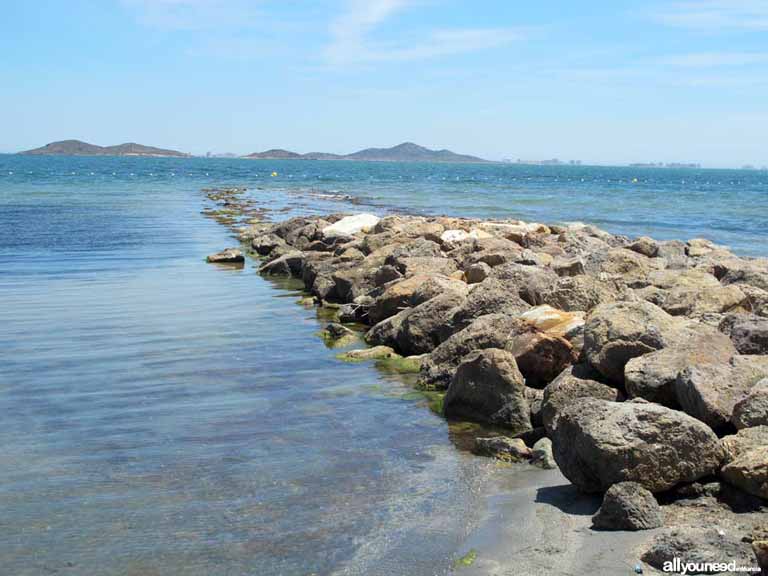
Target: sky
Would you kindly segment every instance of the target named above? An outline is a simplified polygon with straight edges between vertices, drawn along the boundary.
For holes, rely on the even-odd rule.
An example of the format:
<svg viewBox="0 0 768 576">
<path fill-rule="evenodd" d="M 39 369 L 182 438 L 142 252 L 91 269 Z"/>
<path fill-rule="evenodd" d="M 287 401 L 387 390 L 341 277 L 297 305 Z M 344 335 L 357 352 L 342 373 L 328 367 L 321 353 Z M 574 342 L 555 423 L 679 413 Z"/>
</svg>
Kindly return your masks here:
<svg viewBox="0 0 768 576">
<path fill-rule="evenodd" d="M 105 146 L 130 141 L 195 153 L 248 153 L 272 148 L 347 153 L 369 146 L 389 146 L 406 141 L 494 159 L 578 159 L 588 163 L 698 162 L 706 166 L 767 165 L 768 155 L 768 0 L 567 0 L 528 2 L 517 0 L 93 0 L 1 0 L 0 27 L 0 151 L 13 152 L 72 137 Z"/>
</svg>

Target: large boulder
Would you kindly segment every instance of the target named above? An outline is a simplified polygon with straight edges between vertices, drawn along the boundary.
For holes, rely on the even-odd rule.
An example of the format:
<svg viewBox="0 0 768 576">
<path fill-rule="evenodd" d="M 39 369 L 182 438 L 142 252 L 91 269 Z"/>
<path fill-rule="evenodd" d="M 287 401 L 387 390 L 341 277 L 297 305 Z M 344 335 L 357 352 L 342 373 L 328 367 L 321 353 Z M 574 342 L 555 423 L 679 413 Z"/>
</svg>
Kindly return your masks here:
<svg viewBox="0 0 768 576">
<path fill-rule="evenodd" d="M 616 300 L 619 293 L 613 284 L 585 275 L 569 277 L 563 277 L 541 292 L 538 298 L 540 302 L 565 311 L 589 311 L 600 304 Z"/>
<path fill-rule="evenodd" d="M 584 353 L 589 363 L 611 382 L 618 384 L 624 384 L 624 371 L 626 363 L 633 358 L 664 348 L 678 340 L 682 321 L 671 316 L 653 304 L 642 302 L 617 302 L 600 305 L 588 315 L 584 331 Z"/>
<path fill-rule="evenodd" d="M 560 413 L 552 438 L 555 458 L 561 471 L 572 483 L 585 492 L 601 492 L 618 482 L 636 481 L 652 492 L 667 490 L 681 482 L 691 482 L 717 471 L 723 458 L 723 450 L 715 434 L 701 422 L 679 411 L 637 400 L 619 403 L 602 400 L 581 398 L 574 401 Z"/>
<path fill-rule="evenodd" d="M 406 308 L 410 307 L 412 296 L 423 283 L 431 278 L 428 276 L 413 276 L 409 278 L 395 282 L 387 286 L 383 292 L 377 297 L 369 313 L 370 321 L 375 324 L 397 313 Z"/>
<path fill-rule="evenodd" d="M 745 314 L 730 314 L 723 319 L 718 328 L 730 337 L 739 353 L 746 355 L 768 355 L 768 318 L 755 315 Z"/>
<path fill-rule="evenodd" d="M 728 463 L 738 458 L 743 454 L 753 449 L 768 446 L 768 426 L 762 426 L 740 429 L 737 434 L 728 435 L 722 438 L 721 443 L 725 457 L 724 462 Z"/>
<path fill-rule="evenodd" d="M 660 507 L 652 493 L 636 482 L 621 482 L 611 486 L 604 495 L 603 502 L 598 512 L 593 518 L 593 526 L 598 529 L 611 530 L 647 530 L 661 527 L 663 523 L 663 515 Z"/>
<path fill-rule="evenodd" d="M 405 320 L 411 313 L 413 309 L 409 307 L 373 325 L 366 333 L 364 337 L 365 341 L 371 345 L 384 345 L 394 348 L 398 347 L 397 337 Z"/>
<path fill-rule="evenodd" d="M 509 287 L 497 279 L 491 277 L 476 285 L 470 290 L 467 299 L 455 310 L 451 321 L 453 330 L 458 331 L 469 325 L 472 321 L 484 315 L 500 313 L 508 315 L 515 316 L 527 309 L 529 305 L 518 296 L 516 292 L 510 292 Z"/>
<path fill-rule="evenodd" d="M 661 571 L 668 573 L 679 573 L 686 564 L 702 565 L 707 564 L 715 564 L 725 566 L 720 572 L 728 571 L 726 565 L 731 562 L 740 567 L 756 566 L 756 560 L 749 544 L 742 541 L 737 535 L 730 531 L 725 531 L 713 526 L 703 528 L 686 526 L 663 529 L 653 538 L 648 549 L 641 557 L 644 562 Z M 696 570 L 685 572 L 689 574 L 713 573 L 708 571 Z"/>
<path fill-rule="evenodd" d="M 768 446 L 761 446 L 745 451 L 724 466 L 720 472 L 722 478 L 727 482 L 748 493 L 768 500 Z"/>
<path fill-rule="evenodd" d="M 322 233 L 325 237 L 343 235 L 350 236 L 356 234 L 367 229 L 373 228 L 379 221 L 379 217 L 372 214 L 363 213 L 342 218 L 333 224 L 327 226 L 322 229 Z"/>
<path fill-rule="evenodd" d="M 513 336 L 507 342 L 504 348 L 513 354 L 528 386 L 543 388 L 567 367 L 576 361 L 577 355 L 571 343 L 564 338 L 531 328 Z"/>
<path fill-rule="evenodd" d="M 529 328 L 527 323 L 519 319 L 502 314 L 489 314 L 479 318 L 462 330 L 454 334 L 439 346 L 431 353 L 423 364 L 419 382 L 420 386 L 429 389 L 446 389 L 456 369 L 462 358 L 472 351 L 487 348 L 504 348 L 511 337 Z"/>
<path fill-rule="evenodd" d="M 626 389 L 629 397 L 640 397 L 650 401 L 673 407 L 677 406 L 675 383 L 679 373 L 687 367 L 728 362 L 737 352 L 730 340 L 713 328 L 705 325 L 699 325 L 691 331 L 691 338 L 683 340 L 672 346 L 631 359 L 626 363 L 624 372 Z"/>
<path fill-rule="evenodd" d="M 453 309 L 464 301 L 464 295 L 458 291 L 449 290 L 414 307 L 402 323 L 396 337 L 397 347 L 400 352 L 406 355 L 422 354 L 430 352 L 449 336 L 448 322 Z"/>
<path fill-rule="evenodd" d="M 551 269 L 512 263 L 507 263 L 493 269 L 493 276 L 504 283 L 508 288 L 510 292 L 517 292 L 522 299 L 532 305 L 544 304 L 542 295 L 548 291 L 558 280 L 558 276 Z"/>
<path fill-rule="evenodd" d="M 490 348 L 473 352 L 465 357 L 458 367 L 449 387 L 443 402 L 445 416 L 449 418 L 477 421 L 507 427 L 517 434 L 531 430 L 530 413 L 524 390 L 524 379 L 513 356 L 508 352 L 500 349 Z"/>
<path fill-rule="evenodd" d="M 302 278 L 302 271 L 305 259 L 304 253 L 293 250 L 281 256 L 262 265 L 259 269 L 260 273 L 266 275 L 291 276 Z"/>
<path fill-rule="evenodd" d="M 746 395 L 758 381 L 768 376 L 768 356 L 734 356 L 729 363 L 715 364 L 703 364 L 689 367 L 681 372 L 675 382 L 675 392 L 678 403 L 684 411 L 716 429 L 720 428 L 730 422 L 736 403 Z"/>
<path fill-rule="evenodd" d="M 764 378 L 752 387 L 748 393 L 735 404 L 731 420 L 737 429 L 759 426 L 768 425 L 768 378 Z"/>
<path fill-rule="evenodd" d="M 507 462 L 518 462 L 530 459 L 532 452 L 526 445 L 522 439 L 503 436 L 494 436 L 496 437 L 478 438 L 475 439 L 474 451 L 480 455 L 489 456 Z"/>
<path fill-rule="evenodd" d="M 563 370 L 556 379 L 546 386 L 543 397 L 541 410 L 543 424 L 551 436 L 557 425 L 557 421 L 561 412 L 573 403 L 578 398 L 593 398 L 617 402 L 623 401 L 623 394 L 618 390 L 594 380 L 599 376 L 592 369 L 584 365 L 573 365 Z"/>
</svg>

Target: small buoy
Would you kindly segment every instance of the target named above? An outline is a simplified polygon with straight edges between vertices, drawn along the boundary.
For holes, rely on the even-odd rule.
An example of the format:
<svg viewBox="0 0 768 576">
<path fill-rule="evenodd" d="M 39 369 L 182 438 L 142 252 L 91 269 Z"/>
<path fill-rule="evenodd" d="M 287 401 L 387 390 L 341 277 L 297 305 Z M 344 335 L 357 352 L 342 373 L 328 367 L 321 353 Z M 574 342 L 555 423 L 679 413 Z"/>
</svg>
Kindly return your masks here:
<svg viewBox="0 0 768 576">
<path fill-rule="evenodd" d="M 638 574 L 643 574 L 643 569 L 641 565 L 640 564 L 636 564 L 634 568 L 635 573 Z"/>
<path fill-rule="evenodd" d="M 639 182 L 638 181 L 638 179 L 637 178 L 633 178 L 632 182 L 635 183 Z"/>
<path fill-rule="evenodd" d="M 274 177 L 278 176 L 278 173 L 274 171 L 271 174 L 272 177 Z"/>
</svg>

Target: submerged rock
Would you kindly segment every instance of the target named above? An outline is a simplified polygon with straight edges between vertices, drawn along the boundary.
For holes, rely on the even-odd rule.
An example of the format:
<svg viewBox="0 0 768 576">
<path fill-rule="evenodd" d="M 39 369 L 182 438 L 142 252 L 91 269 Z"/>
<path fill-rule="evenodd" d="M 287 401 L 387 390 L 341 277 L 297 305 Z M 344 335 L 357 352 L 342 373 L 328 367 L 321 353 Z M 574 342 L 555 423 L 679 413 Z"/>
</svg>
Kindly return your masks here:
<svg viewBox="0 0 768 576">
<path fill-rule="evenodd" d="M 641 401 L 619 403 L 594 399 L 577 399 L 562 411 L 552 436 L 555 459 L 561 471 L 572 483 L 585 492 L 597 492 L 605 490 L 613 484 L 624 481 L 636 481 L 652 492 L 664 491 L 681 482 L 691 482 L 716 471 L 723 459 L 723 449 L 712 430 L 699 421 L 679 411 Z"/>
<path fill-rule="evenodd" d="M 557 465 L 552 452 L 552 443 L 550 439 L 545 437 L 535 442 L 531 451 L 531 464 L 543 469 L 556 469 Z"/>
<path fill-rule="evenodd" d="M 220 252 L 207 256 L 206 261 L 209 263 L 222 263 L 229 264 L 244 263 L 244 256 L 241 250 L 234 248 L 229 248 Z"/>
<path fill-rule="evenodd" d="M 660 507 L 652 493 L 636 482 L 621 482 L 611 486 L 605 493 L 602 505 L 598 512 L 593 518 L 593 526 L 600 529 L 611 530 L 645 530 L 657 528 L 663 526 L 663 515 Z"/>
<path fill-rule="evenodd" d="M 393 349 L 387 346 L 374 346 L 374 347 L 348 351 L 338 355 L 337 358 L 347 361 L 354 361 L 377 360 L 401 357 Z"/>
<path fill-rule="evenodd" d="M 521 439 L 515 439 L 502 436 L 482 438 L 475 438 L 475 452 L 481 455 L 490 456 L 508 462 L 520 462 L 531 458 L 531 451 Z"/>
</svg>

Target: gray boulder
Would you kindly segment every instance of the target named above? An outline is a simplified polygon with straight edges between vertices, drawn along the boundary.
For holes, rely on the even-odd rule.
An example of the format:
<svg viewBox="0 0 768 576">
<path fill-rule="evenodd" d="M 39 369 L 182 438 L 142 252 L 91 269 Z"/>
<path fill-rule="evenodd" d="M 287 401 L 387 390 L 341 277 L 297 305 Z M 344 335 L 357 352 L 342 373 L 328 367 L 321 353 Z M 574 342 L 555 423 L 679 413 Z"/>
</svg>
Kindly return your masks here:
<svg viewBox="0 0 768 576">
<path fill-rule="evenodd" d="M 751 388 L 747 394 L 735 404 L 731 420 L 738 430 L 739 429 L 757 426 L 768 425 L 768 378 L 764 378 Z"/>
<path fill-rule="evenodd" d="M 636 482 L 621 482 L 611 486 L 605 493 L 602 505 L 598 512 L 593 518 L 593 526 L 598 529 L 611 530 L 647 530 L 661 527 L 663 523 L 663 515 L 660 507 L 652 493 Z"/>
<path fill-rule="evenodd" d="M 502 314 L 490 314 L 479 318 L 462 330 L 454 334 L 432 351 L 423 365 L 419 381 L 420 386 L 427 389 L 446 389 L 456 369 L 462 358 L 472 351 L 487 348 L 504 348 L 511 337 L 529 328 L 525 321 Z"/>
<path fill-rule="evenodd" d="M 500 349 L 491 348 L 473 352 L 464 358 L 458 367 L 449 387 L 443 402 L 445 416 L 454 419 L 463 419 L 504 426 L 516 434 L 531 430 L 530 411 L 524 392 L 524 378 L 518 369 L 514 358 L 510 353 Z"/>
<path fill-rule="evenodd" d="M 753 566 L 757 565 L 755 557 L 749 544 L 744 542 L 735 534 L 713 527 L 702 528 L 685 526 L 664 529 L 655 536 L 651 542 L 649 547 L 641 557 L 644 562 L 657 569 L 663 571 L 666 563 L 669 567 L 678 559 L 682 564 L 727 563 L 735 562 L 737 566 Z M 694 571 L 687 574 L 700 574 L 706 572 Z"/>
<path fill-rule="evenodd" d="M 724 318 L 720 324 L 719 329 L 730 337 L 739 353 L 746 355 L 768 355 L 768 318 L 755 315 L 745 314 L 730 314 Z"/>
<path fill-rule="evenodd" d="M 574 365 L 563 370 L 558 377 L 545 387 L 541 408 L 543 424 L 551 436 L 556 427 L 560 412 L 572 404 L 576 398 L 595 398 L 610 401 L 619 402 L 624 399 L 623 394 L 618 390 L 597 381 L 598 374 L 587 365 Z"/>
<path fill-rule="evenodd" d="M 266 263 L 259 268 L 260 273 L 266 275 L 294 276 L 295 277 L 302 278 L 302 270 L 305 259 L 303 252 L 293 250 L 277 258 Z"/>
<path fill-rule="evenodd" d="M 463 329 L 474 320 L 484 315 L 501 313 L 511 316 L 515 316 L 529 308 L 528 304 L 517 295 L 514 290 L 510 291 L 510 287 L 503 282 L 491 277 L 471 289 L 465 301 L 454 311 L 451 321 L 452 329 L 456 331 Z"/>
<path fill-rule="evenodd" d="M 620 385 L 624 383 L 624 371 L 626 363 L 633 358 L 667 347 L 678 340 L 682 321 L 671 316 L 650 302 L 639 302 L 620 302 L 604 304 L 594 309 L 587 318 L 584 330 L 584 353 L 588 362 L 599 372 L 610 381 Z"/>
<path fill-rule="evenodd" d="M 451 335 L 448 329 L 448 323 L 452 310 L 464 301 L 465 297 L 461 293 L 450 290 L 415 307 L 404 319 L 396 336 L 397 348 L 403 355 L 416 355 L 430 352 Z"/>
<path fill-rule="evenodd" d="M 220 252 L 207 256 L 206 261 L 210 263 L 235 264 L 244 262 L 244 256 L 241 250 L 234 248 L 229 248 Z"/>
<path fill-rule="evenodd" d="M 721 477 L 730 484 L 748 493 L 759 497 L 768 500 L 768 445 L 747 449 L 741 453 L 734 459 L 726 464 L 720 472 Z"/>
<path fill-rule="evenodd" d="M 725 436 L 721 440 L 721 444 L 724 454 L 724 462 L 728 463 L 738 458 L 743 454 L 755 448 L 759 448 L 764 446 L 768 446 L 768 426 L 756 426 L 754 427 L 741 429 L 735 434 Z"/>
<path fill-rule="evenodd" d="M 691 330 L 691 337 L 672 346 L 631 359 L 626 363 L 624 372 L 626 389 L 630 397 L 639 397 L 671 407 L 677 407 L 677 400 L 675 392 L 675 383 L 679 373 L 687 367 L 728 362 L 737 352 L 730 339 L 711 327 L 700 325 Z"/>
<path fill-rule="evenodd" d="M 652 492 L 664 491 L 681 482 L 692 482 L 717 470 L 723 458 L 723 450 L 715 434 L 705 425 L 684 413 L 638 400 L 620 403 L 594 399 L 577 399 L 562 411 L 552 436 L 555 459 L 561 471 L 572 483 L 585 492 L 601 492 L 618 482 L 636 481 Z"/>
<path fill-rule="evenodd" d="M 757 382 L 768 376 L 768 356 L 734 356 L 730 362 L 722 364 L 706 364 L 689 367 L 680 373 L 675 383 L 676 398 L 681 408 L 687 413 L 714 428 L 719 428 L 730 422 L 736 403 L 746 396 Z"/>
</svg>

